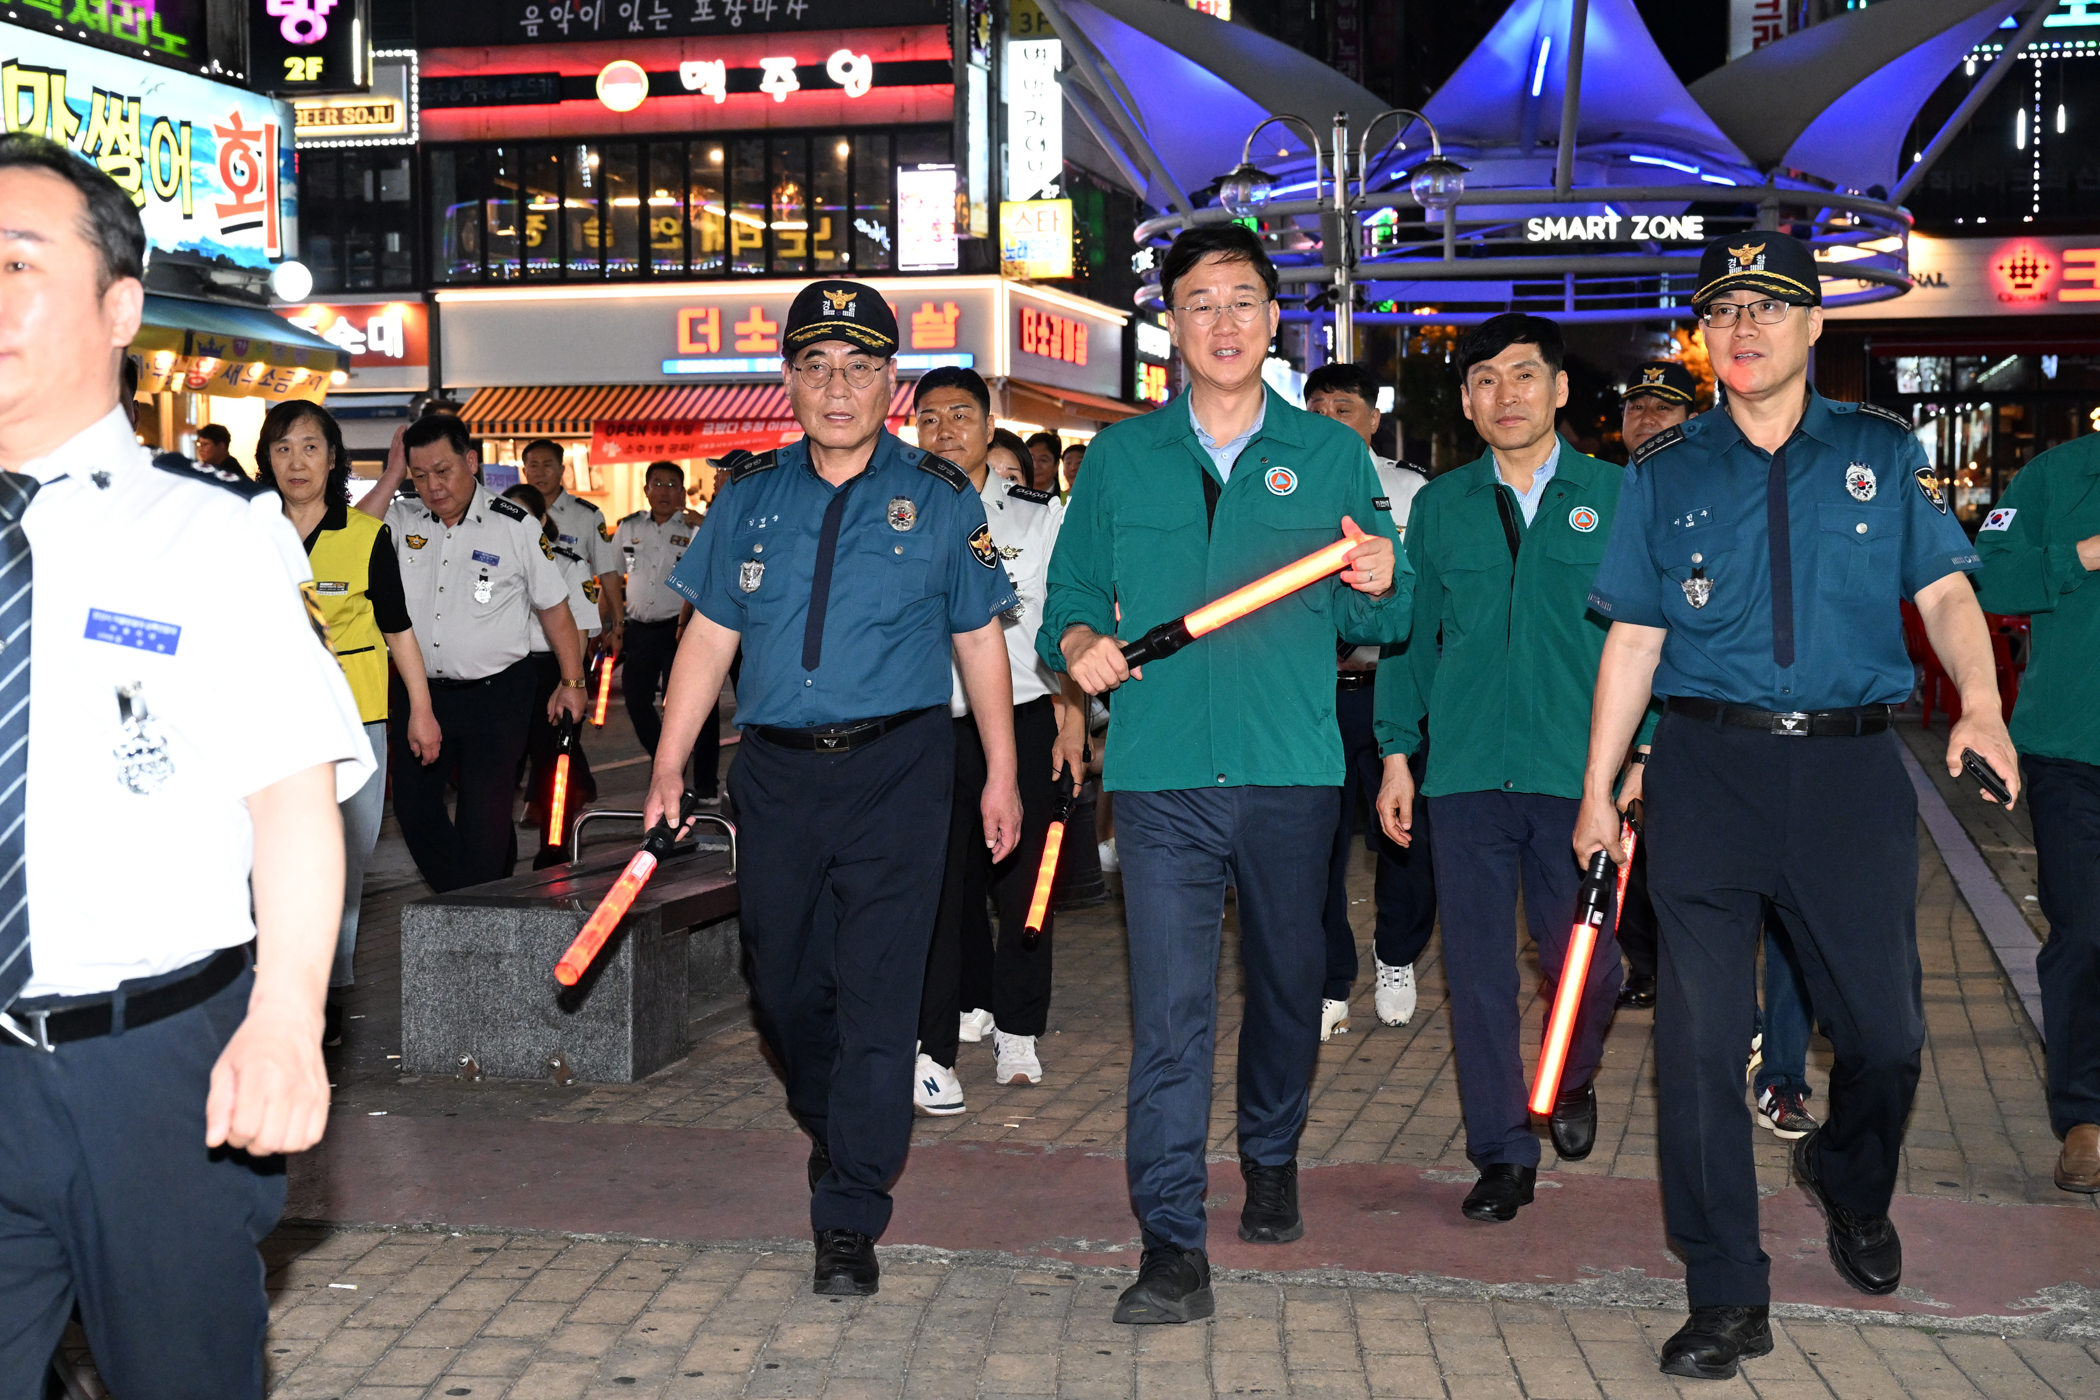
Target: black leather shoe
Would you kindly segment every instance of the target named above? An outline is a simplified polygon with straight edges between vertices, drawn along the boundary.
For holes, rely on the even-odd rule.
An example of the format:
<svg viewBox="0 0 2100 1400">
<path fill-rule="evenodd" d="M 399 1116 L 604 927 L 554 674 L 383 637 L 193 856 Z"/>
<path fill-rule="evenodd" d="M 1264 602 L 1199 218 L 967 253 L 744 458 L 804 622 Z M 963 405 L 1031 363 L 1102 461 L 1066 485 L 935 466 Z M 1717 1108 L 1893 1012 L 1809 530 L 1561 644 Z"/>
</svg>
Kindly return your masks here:
<svg viewBox="0 0 2100 1400">
<path fill-rule="evenodd" d="M 1138 1281 L 1120 1295 L 1113 1317 L 1115 1323 L 1137 1325 L 1184 1323 L 1211 1317 L 1215 1308 L 1206 1251 L 1162 1246 L 1144 1251 Z"/>
<path fill-rule="evenodd" d="M 1243 1155 L 1240 1161 L 1240 1168 L 1247 1190 L 1238 1233 L 1243 1241 L 1261 1243 L 1285 1243 L 1303 1237 L 1304 1228 L 1298 1204 L 1296 1161 L 1276 1166 L 1257 1165 Z"/>
<path fill-rule="evenodd" d="M 1842 1277 L 1860 1291 L 1875 1295 L 1892 1293 L 1900 1284 L 1903 1261 L 1900 1240 L 1890 1217 L 1860 1215 L 1830 1200 L 1816 1174 L 1813 1149 L 1820 1132 L 1809 1134 L 1794 1143 L 1792 1160 L 1795 1177 L 1826 1217 L 1829 1256 Z"/>
<path fill-rule="evenodd" d="M 865 1234 L 847 1229 L 830 1229 L 817 1231 L 813 1294 L 833 1296 L 869 1296 L 879 1292 L 879 1267 L 873 1238 Z"/>
<path fill-rule="evenodd" d="M 824 1176 L 830 1171 L 832 1163 L 826 1146 L 821 1143 L 813 1143 L 807 1162 L 807 1172 L 810 1191 L 813 1195 Z"/>
<path fill-rule="evenodd" d="M 1595 1144 L 1598 1116 L 1593 1082 L 1576 1089 L 1563 1088 L 1557 1097 L 1549 1121 L 1550 1136 L 1557 1153 L 1563 1161 L 1580 1161 L 1589 1156 Z"/>
<path fill-rule="evenodd" d="M 1694 1378 L 1720 1380 L 1735 1377 L 1740 1360 L 1767 1355 L 1773 1348 L 1767 1305 L 1702 1307 L 1692 1309 L 1688 1321 L 1662 1346 L 1660 1370 L 1665 1374 Z"/>
<path fill-rule="evenodd" d="M 1657 979 L 1652 976 L 1629 975 L 1617 997 L 1617 1006 L 1622 1009 L 1651 1009 L 1657 1004 Z"/>
<path fill-rule="evenodd" d="M 1514 1219 L 1520 1207 L 1531 1204 L 1534 1198 L 1537 1169 L 1509 1164 L 1492 1164 L 1482 1169 L 1479 1181 L 1462 1203 L 1462 1212 L 1470 1219 L 1492 1222 L 1507 1222 Z"/>
</svg>

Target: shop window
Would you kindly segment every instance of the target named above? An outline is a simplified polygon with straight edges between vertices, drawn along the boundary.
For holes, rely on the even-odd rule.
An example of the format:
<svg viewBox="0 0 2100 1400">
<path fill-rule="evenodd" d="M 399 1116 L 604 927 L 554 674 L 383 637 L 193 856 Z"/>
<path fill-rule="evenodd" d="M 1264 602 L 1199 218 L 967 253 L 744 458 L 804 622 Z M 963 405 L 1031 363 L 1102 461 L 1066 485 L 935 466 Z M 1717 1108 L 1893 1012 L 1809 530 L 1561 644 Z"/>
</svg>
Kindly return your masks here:
<svg viewBox="0 0 2100 1400">
<path fill-rule="evenodd" d="M 567 270 L 571 276 L 595 277 L 601 273 L 605 235 L 601 222 L 603 180 L 601 148 L 595 143 L 574 143 L 564 147 L 566 187 L 562 208 Z"/>
<path fill-rule="evenodd" d="M 853 138 L 853 163 L 854 167 L 852 237 L 853 265 L 861 273 L 885 272 L 894 266 L 892 247 L 892 179 L 891 140 L 885 135 L 864 135 Z"/>
<path fill-rule="evenodd" d="M 314 273 L 317 292 L 373 291 L 414 286 L 410 154 L 398 148 L 303 151 L 300 156 L 302 257 Z"/>
<path fill-rule="evenodd" d="M 493 148 L 488 155 L 489 193 L 485 202 L 484 238 L 487 250 L 487 272 L 490 280 L 502 282 L 518 280 L 521 274 L 520 251 L 522 209 L 521 204 L 521 152 L 517 146 Z"/>
<path fill-rule="evenodd" d="M 676 277 L 686 270 L 686 225 L 682 210 L 684 205 L 686 148 L 681 144 L 656 143 L 650 147 L 645 211 L 649 266 L 654 275 Z"/>
<path fill-rule="evenodd" d="M 814 139 L 811 166 L 810 245 L 813 271 L 822 273 L 850 270 L 851 260 L 846 228 L 850 210 L 849 195 L 850 141 L 842 136 L 825 136 Z"/>
<path fill-rule="evenodd" d="M 809 144 L 807 138 L 776 138 L 771 144 L 771 177 L 768 226 L 773 249 L 774 272 L 797 274 L 809 271 L 810 218 L 808 172 Z"/>
<path fill-rule="evenodd" d="M 484 157 L 474 149 L 432 151 L 428 164 L 429 236 L 431 279 L 436 284 L 477 281 L 480 273 L 480 208 L 471 192 L 477 183 L 471 173 Z"/>
<path fill-rule="evenodd" d="M 722 142 L 701 140 L 690 144 L 688 164 L 690 184 L 687 198 L 688 226 L 692 250 L 691 268 L 695 274 L 722 274 L 726 266 L 725 150 Z"/>
<path fill-rule="evenodd" d="M 525 146 L 521 159 L 521 184 L 524 221 L 522 228 L 522 262 L 526 280 L 553 280 L 561 276 L 562 176 L 560 148 L 549 146 Z"/>
<path fill-rule="evenodd" d="M 607 144 L 603 149 L 603 196 L 601 220 L 602 252 L 607 277 L 637 277 L 641 269 L 640 235 L 642 206 L 638 146 L 629 143 Z"/>
<path fill-rule="evenodd" d="M 729 240 L 730 268 L 733 273 L 763 274 L 767 271 L 766 244 L 768 206 L 765 161 L 765 141 L 761 138 L 742 138 L 732 141 L 731 202 L 729 206 Z"/>
</svg>

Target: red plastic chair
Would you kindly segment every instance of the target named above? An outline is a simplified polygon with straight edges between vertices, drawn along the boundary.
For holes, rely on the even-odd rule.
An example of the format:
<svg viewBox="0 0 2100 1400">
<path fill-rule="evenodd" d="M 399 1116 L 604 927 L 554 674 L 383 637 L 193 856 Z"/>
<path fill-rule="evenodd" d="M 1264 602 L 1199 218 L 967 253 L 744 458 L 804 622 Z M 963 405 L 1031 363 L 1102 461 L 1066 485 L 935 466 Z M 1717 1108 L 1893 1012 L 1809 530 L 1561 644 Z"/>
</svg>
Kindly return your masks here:
<svg viewBox="0 0 2100 1400">
<path fill-rule="evenodd" d="M 1959 719 L 1961 710 L 1958 692 L 1930 644 L 1919 612 L 1907 598 L 1900 603 L 1906 652 L 1921 671 L 1919 691 L 1922 727 L 1930 730 L 1935 707 L 1943 710 L 1951 723 Z"/>
</svg>

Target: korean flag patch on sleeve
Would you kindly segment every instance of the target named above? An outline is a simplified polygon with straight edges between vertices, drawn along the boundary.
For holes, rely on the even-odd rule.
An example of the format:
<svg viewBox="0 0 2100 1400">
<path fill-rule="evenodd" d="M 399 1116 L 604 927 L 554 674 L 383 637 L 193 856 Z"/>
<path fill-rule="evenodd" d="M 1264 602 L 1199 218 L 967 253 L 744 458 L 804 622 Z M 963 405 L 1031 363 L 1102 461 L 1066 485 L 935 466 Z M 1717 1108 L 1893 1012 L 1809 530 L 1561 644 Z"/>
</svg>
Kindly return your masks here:
<svg viewBox="0 0 2100 1400">
<path fill-rule="evenodd" d="M 1979 527 L 1979 531 L 2008 531 L 2017 513 L 2017 508 L 1998 507 L 1989 512 Z"/>
</svg>

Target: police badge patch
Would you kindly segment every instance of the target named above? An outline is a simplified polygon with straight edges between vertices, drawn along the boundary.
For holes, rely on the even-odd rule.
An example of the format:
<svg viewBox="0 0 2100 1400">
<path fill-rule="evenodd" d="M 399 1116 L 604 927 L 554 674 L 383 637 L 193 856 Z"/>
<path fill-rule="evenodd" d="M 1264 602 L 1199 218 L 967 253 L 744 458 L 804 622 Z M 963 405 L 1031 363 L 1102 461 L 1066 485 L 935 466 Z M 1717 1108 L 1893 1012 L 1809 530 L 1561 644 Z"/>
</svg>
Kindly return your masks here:
<svg viewBox="0 0 2100 1400">
<path fill-rule="evenodd" d="M 1703 609 L 1710 600 L 1712 589 L 1712 581 L 1705 573 L 1703 567 L 1694 567 L 1691 575 L 1680 584 L 1688 605 L 1694 609 Z"/>
<path fill-rule="evenodd" d="M 418 550 L 424 548 L 428 541 L 426 537 L 414 534 L 405 535 L 405 540 L 411 550 Z"/>
<path fill-rule="evenodd" d="M 904 497 L 894 497 L 888 504 L 886 515 L 888 522 L 893 529 L 900 532 L 909 532 L 916 523 L 916 508 L 914 502 Z"/>
<path fill-rule="evenodd" d="M 1878 487 L 1876 475 L 1870 465 L 1854 461 L 1847 468 L 1845 478 L 1846 489 L 1851 496 L 1862 503 L 1870 501 L 1875 497 Z"/>
<path fill-rule="evenodd" d="M 1945 496 L 1938 478 L 1930 467 L 1918 467 L 1914 473 L 1914 479 L 1922 495 L 1942 515 L 1947 514 L 1948 508 Z"/>
<path fill-rule="evenodd" d="M 739 571 L 739 586 L 742 591 L 748 594 L 755 592 L 760 587 L 765 566 L 763 561 L 755 560 L 746 560 L 741 563 Z"/>
<path fill-rule="evenodd" d="M 1000 564 L 1000 551 L 993 541 L 987 524 L 980 524 L 968 539 L 967 543 L 972 553 L 983 566 L 989 568 L 997 568 Z"/>
</svg>

